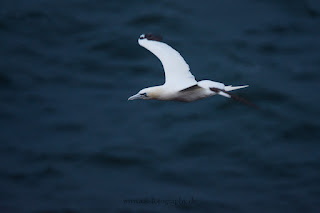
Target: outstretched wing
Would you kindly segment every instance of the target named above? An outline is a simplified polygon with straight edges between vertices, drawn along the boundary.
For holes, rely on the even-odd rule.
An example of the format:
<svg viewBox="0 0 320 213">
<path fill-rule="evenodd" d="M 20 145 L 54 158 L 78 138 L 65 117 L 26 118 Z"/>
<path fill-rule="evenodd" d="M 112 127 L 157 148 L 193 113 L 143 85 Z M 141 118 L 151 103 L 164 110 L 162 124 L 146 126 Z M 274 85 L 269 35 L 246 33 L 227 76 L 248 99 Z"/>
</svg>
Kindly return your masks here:
<svg viewBox="0 0 320 213">
<path fill-rule="evenodd" d="M 160 38 L 151 34 L 142 34 L 139 39 L 138 42 L 141 46 L 147 49 L 160 59 L 164 69 L 165 75 L 165 84 L 173 88 L 178 89 L 183 89 L 197 84 L 195 78 L 190 71 L 189 65 L 188 65 L 180 54 L 174 49 L 168 45 L 160 41 Z"/>
<path fill-rule="evenodd" d="M 259 109 L 259 107 L 247 100 L 241 97 L 231 93 L 225 90 L 217 88 L 211 87 L 210 90 L 214 92 L 224 96 L 227 97 L 231 98 L 239 102 L 247 105 L 256 109 Z"/>
</svg>

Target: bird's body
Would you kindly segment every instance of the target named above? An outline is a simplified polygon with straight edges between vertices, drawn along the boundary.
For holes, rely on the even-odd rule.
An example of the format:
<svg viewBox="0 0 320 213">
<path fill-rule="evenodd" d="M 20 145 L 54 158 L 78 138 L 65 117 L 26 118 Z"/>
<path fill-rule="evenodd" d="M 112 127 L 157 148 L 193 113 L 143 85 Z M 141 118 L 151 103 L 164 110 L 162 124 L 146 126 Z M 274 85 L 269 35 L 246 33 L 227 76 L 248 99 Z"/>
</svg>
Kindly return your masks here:
<svg viewBox="0 0 320 213">
<path fill-rule="evenodd" d="M 234 86 L 226 86 L 222 83 L 209 80 L 204 80 L 197 82 L 195 78 L 190 71 L 189 66 L 178 52 L 168 45 L 162 42 L 161 43 L 161 38 L 151 34 L 142 34 L 137 42 L 150 51 L 156 56 L 158 57 L 162 64 L 165 72 L 165 81 L 164 85 L 145 88 L 135 95 L 131 96 L 128 100 L 143 99 L 151 99 L 167 101 L 175 101 L 190 102 L 198 100 L 218 94 L 229 98 L 233 98 L 250 105 L 253 105 L 245 100 L 228 92 L 230 91 L 247 87 L 248 85 L 232 87 Z"/>
</svg>

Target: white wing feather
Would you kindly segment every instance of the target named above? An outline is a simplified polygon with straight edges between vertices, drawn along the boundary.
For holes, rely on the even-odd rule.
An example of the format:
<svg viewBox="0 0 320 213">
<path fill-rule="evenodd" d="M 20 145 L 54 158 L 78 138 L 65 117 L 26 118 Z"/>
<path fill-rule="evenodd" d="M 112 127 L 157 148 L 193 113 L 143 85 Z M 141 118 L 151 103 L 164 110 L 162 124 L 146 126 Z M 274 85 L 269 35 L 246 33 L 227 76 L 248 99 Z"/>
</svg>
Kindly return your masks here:
<svg viewBox="0 0 320 213">
<path fill-rule="evenodd" d="M 139 39 L 138 42 L 141 46 L 147 49 L 160 59 L 164 69 L 165 75 L 165 85 L 169 86 L 178 90 L 186 88 L 197 84 L 195 78 L 190 71 L 189 65 L 185 61 L 181 55 L 174 49 L 168 45 L 162 42 L 151 40 L 145 39 Z"/>
</svg>

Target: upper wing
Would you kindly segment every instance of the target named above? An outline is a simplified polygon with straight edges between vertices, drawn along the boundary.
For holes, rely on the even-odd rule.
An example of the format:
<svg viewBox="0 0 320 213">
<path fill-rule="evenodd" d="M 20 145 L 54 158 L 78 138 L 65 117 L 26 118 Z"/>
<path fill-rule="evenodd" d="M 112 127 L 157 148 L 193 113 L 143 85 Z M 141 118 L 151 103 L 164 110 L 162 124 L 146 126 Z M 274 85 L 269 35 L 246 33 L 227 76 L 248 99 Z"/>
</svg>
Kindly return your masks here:
<svg viewBox="0 0 320 213">
<path fill-rule="evenodd" d="M 159 58 L 163 66 L 165 74 L 165 84 L 171 87 L 178 89 L 183 89 L 197 84 L 195 78 L 189 70 L 190 70 L 189 66 L 178 52 L 168 45 L 162 42 L 161 43 L 159 38 L 153 35 L 149 34 L 142 34 L 139 39 L 138 42 L 141 46 L 146 48 Z"/>
</svg>

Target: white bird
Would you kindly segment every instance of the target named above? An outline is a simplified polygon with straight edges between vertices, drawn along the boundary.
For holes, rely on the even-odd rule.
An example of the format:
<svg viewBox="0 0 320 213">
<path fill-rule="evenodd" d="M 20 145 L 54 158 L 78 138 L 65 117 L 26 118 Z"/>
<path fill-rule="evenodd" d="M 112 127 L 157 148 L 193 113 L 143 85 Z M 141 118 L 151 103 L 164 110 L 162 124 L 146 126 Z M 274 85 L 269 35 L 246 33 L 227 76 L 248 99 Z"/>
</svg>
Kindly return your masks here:
<svg viewBox="0 0 320 213">
<path fill-rule="evenodd" d="M 197 82 L 191 72 L 189 66 L 177 51 L 165 43 L 161 42 L 162 37 L 151 34 L 142 34 L 138 40 L 139 45 L 147 49 L 160 59 L 165 73 L 165 82 L 163 85 L 144 88 L 135 95 L 128 98 L 128 100 L 145 99 L 151 99 L 167 101 L 175 101 L 190 102 L 201 99 L 218 94 L 228 98 L 232 98 L 248 105 L 255 107 L 252 103 L 229 92 L 230 91 L 248 87 L 248 85 L 238 86 L 231 86 L 233 85 L 226 86 L 222 83 L 209 80 L 204 80 Z"/>
</svg>

